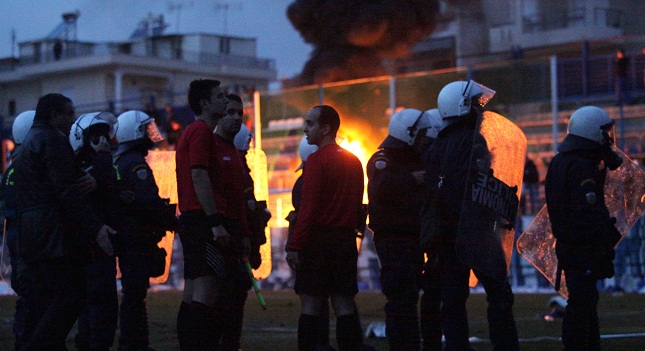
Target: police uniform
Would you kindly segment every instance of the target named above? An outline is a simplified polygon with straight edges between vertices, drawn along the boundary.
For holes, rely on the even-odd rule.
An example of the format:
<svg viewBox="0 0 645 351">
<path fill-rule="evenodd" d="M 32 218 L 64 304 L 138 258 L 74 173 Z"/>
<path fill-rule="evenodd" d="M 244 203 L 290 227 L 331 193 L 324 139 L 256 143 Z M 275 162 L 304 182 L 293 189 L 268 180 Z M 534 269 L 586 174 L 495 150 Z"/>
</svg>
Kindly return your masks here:
<svg viewBox="0 0 645 351">
<path fill-rule="evenodd" d="M 12 163 L 3 174 L 0 186 L 0 191 L 4 201 L 3 211 L 5 222 L 6 243 L 9 250 L 11 270 L 11 287 L 17 295 L 13 326 L 12 330 L 15 337 L 15 343 L 16 349 L 20 349 L 20 345 L 24 342 L 25 332 L 25 326 L 27 315 L 27 304 L 26 300 L 29 285 L 24 273 L 25 264 L 18 254 L 16 212 L 15 187 L 13 176 L 14 171 Z"/>
<path fill-rule="evenodd" d="M 424 197 L 423 186 L 418 184 L 412 173 L 423 170 L 423 164 L 418 154 L 413 148 L 404 144 L 394 148 L 384 148 L 375 153 L 370 159 L 367 165 L 370 227 L 374 232 L 374 241 L 381 265 L 381 274 L 380 279 L 383 292 L 388 299 L 385 306 L 387 335 L 391 350 L 419 350 L 420 343 L 418 305 L 419 291 L 421 287 L 424 258 L 419 244 L 420 226 L 420 212 Z M 441 350 L 441 327 L 438 313 L 439 295 L 435 293 L 431 302 L 431 292 L 425 291 L 422 298 L 422 327 L 424 331 L 425 350 Z M 427 310 L 436 305 L 434 314 Z M 432 326 L 428 322 L 433 319 L 436 324 Z"/>
<path fill-rule="evenodd" d="M 454 122 L 443 128 L 430 148 L 425 159 L 426 173 L 426 184 L 430 201 L 424 210 L 424 227 L 431 227 L 432 237 L 421 240 L 426 242 L 425 251 L 431 251 L 439 257 L 442 283 L 441 302 L 442 326 L 446 341 L 446 350 L 471 350 L 466 303 L 470 290 L 468 285 L 471 267 L 464 264 L 455 251 L 455 246 L 460 216 L 473 146 L 480 142 L 473 139 L 477 118 L 473 111 L 470 116 Z M 514 297 L 508 280 L 500 282 L 474 268 L 475 273 L 487 292 L 489 329 L 490 338 L 495 350 L 518 350 L 517 331 L 512 310 Z"/>
<path fill-rule="evenodd" d="M 131 203 L 125 204 L 121 207 L 121 214 L 119 224 L 114 226 L 125 245 L 119 257 L 119 266 L 121 273 L 122 290 L 123 294 L 120 309 L 120 349 L 127 349 L 146 348 L 149 344 L 146 305 L 146 298 L 152 266 L 153 251 L 156 250 L 157 244 L 165 234 L 165 229 L 171 230 L 176 218 L 169 216 L 164 202 L 158 195 L 159 190 L 157 186 L 151 169 L 146 162 L 147 148 L 143 145 L 135 145 L 129 148 L 124 148 L 122 143 L 115 156 L 115 167 L 120 191 L 128 190 L 134 192 L 134 199 Z"/>
<path fill-rule="evenodd" d="M 606 160 L 602 152 L 600 144 L 575 135 L 568 134 L 558 148 L 559 153 L 553 158 L 547 173 L 545 187 L 546 201 L 553 232 L 556 239 L 556 253 L 558 260 L 558 275 L 564 270 L 569 296 L 562 328 L 562 339 L 565 350 L 600 350 L 600 338 L 597 311 L 597 305 L 599 296 L 596 284 L 597 280 L 613 276 L 614 245 L 620 240 L 621 236 L 614 226 L 614 221 L 610 216 L 604 200 L 604 187 L 607 170 Z"/>
<path fill-rule="evenodd" d="M 113 342 L 117 326 L 118 314 L 118 301 L 116 283 L 116 256 L 109 256 L 97 250 L 93 255 L 93 260 L 85 267 L 87 278 L 87 302 L 78 320 L 78 333 L 75 338 L 75 344 L 78 350 L 106 350 L 110 348 Z M 101 152 L 97 154 L 82 148 L 77 157 L 78 165 L 87 171 L 97 182 L 97 188 L 88 195 L 94 211 L 106 225 L 114 226 L 116 221 L 115 204 L 119 203 L 116 186 L 116 174 L 112 162 L 112 155 L 108 152 Z"/>
</svg>

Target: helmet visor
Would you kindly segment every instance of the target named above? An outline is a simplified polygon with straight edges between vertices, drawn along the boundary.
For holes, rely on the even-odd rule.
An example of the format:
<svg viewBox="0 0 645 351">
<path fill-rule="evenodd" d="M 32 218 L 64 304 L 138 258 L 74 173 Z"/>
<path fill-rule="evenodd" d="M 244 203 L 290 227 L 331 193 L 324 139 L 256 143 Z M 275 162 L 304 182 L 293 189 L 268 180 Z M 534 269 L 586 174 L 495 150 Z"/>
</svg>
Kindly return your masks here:
<svg viewBox="0 0 645 351">
<path fill-rule="evenodd" d="M 467 85 L 463 94 L 465 97 L 472 96 L 477 98 L 477 102 L 479 106 L 483 108 L 494 96 L 496 93 L 496 91 L 474 81 L 470 80 Z"/>
<path fill-rule="evenodd" d="M 163 134 L 161 132 L 154 121 L 155 120 L 153 120 L 146 125 L 146 133 L 149 138 L 155 143 L 159 142 L 164 140 Z"/>
</svg>

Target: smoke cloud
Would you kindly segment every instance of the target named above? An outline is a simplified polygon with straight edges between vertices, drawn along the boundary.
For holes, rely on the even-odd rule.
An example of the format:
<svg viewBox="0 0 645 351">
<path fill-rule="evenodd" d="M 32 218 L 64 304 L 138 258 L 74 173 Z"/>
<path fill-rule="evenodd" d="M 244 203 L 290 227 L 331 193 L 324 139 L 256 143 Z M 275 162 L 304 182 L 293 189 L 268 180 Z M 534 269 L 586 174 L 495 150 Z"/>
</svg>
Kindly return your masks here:
<svg viewBox="0 0 645 351">
<path fill-rule="evenodd" d="M 291 85 L 303 85 L 336 81 L 388 74 L 381 62 L 383 58 L 400 58 L 408 54 L 411 46 L 431 33 L 435 25 L 435 17 L 438 12 L 438 0 L 295 0 L 287 10 L 287 16 L 306 42 L 314 45 L 314 49 L 309 60 L 305 65 L 299 77 Z"/>
</svg>

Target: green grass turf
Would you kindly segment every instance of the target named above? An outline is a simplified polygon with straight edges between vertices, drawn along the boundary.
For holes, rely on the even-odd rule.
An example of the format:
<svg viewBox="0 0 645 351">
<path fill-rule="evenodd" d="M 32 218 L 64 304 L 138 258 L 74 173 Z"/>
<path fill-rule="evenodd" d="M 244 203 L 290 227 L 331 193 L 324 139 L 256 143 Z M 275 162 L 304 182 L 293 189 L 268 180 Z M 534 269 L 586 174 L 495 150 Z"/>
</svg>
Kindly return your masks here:
<svg viewBox="0 0 645 351">
<path fill-rule="evenodd" d="M 267 310 L 262 310 L 253 293 L 249 294 L 245 314 L 245 328 L 243 332 L 242 349 L 246 351 L 283 350 L 297 350 L 296 333 L 299 310 L 299 300 L 292 291 L 270 292 L 263 292 L 268 306 Z M 551 322 L 547 322 L 539 318 L 539 314 L 547 311 L 546 304 L 551 295 L 539 294 L 516 294 L 514 310 L 520 338 L 533 340 L 521 342 L 521 347 L 523 351 L 561 350 L 561 344 L 557 339 L 560 335 L 561 319 Z M 645 333 L 645 294 L 626 294 L 621 297 L 602 294 L 599 306 L 601 331 L 602 335 L 617 334 Z M 149 322 L 151 333 L 151 345 L 158 350 L 178 350 L 175 328 L 176 315 L 181 297 L 181 292 L 173 291 L 149 292 L 148 299 Z M 384 321 L 383 307 L 385 300 L 381 293 L 359 293 L 356 297 L 364 329 L 370 322 Z M 483 339 L 488 339 L 488 327 L 485 314 L 486 302 L 484 294 L 472 294 L 468 302 L 471 335 Z M 11 327 L 15 296 L 0 296 L 0 350 L 11 350 L 13 342 Z M 603 350 L 640 351 L 645 350 L 645 337 L 604 338 L 602 342 Z M 388 350 L 386 339 L 369 338 L 365 340 L 380 350 Z M 478 351 L 493 350 L 488 342 L 475 342 L 474 346 Z M 69 349 L 74 351 L 73 340 L 74 330 L 68 338 Z M 334 336 L 334 321 L 332 321 L 331 345 L 335 345 Z"/>
</svg>

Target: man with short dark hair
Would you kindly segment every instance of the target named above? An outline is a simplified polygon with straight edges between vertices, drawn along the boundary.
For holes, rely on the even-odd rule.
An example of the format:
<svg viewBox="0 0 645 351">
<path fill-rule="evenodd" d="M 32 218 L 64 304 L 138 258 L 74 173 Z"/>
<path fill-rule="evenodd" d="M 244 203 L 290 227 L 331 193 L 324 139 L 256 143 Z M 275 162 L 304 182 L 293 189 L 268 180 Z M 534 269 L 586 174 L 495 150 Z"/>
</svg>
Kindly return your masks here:
<svg viewBox="0 0 645 351">
<path fill-rule="evenodd" d="M 181 213 L 179 235 L 182 243 L 185 264 L 184 269 L 185 287 L 177 319 L 177 331 L 181 350 L 204 349 L 218 349 L 220 334 L 214 332 L 217 322 L 215 307 L 225 273 L 222 255 L 219 248 L 228 244 L 231 235 L 225 227 L 224 216 L 226 208 L 219 191 L 222 186 L 218 155 L 216 151 L 214 130 L 225 115 L 228 100 L 221 89 L 219 80 L 199 80 L 190 82 L 188 97 L 189 104 L 197 119 L 186 128 L 177 145 L 176 164 L 179 209 Z"/>
<path fill-rule="evenodd" d="M 109 236 L 115 230 L 101 223 L 87 202 L 85 194 L 97 184 L 75 164 L 73 151 L 66 136 L 74 120 L 74 108 L 71 100 L 60 94 L 47 94 L 39 99 L 33 124 L 26 136 L 15 162 L 15 174 L 19 253 L 26 264 L 26 273 L 33 293 L 28 298 L 29 319 L 25 332 L 30 335 L 21 350 L 38 350 L 65 349 L 65 339 L 77 319 L 85 301 L 85 266 L 90 259 L 92 250 L 99 248 L 108 255 L 112 255 L 113 251 Z"/>
<path fill-rule="evenodd" d="M 362 329 L 355 309 L 354 297 L 357 292 L 357 266 L 356 229 L 360 222 L 364 182 L 362 165 L 356 156 L 337 145 L 335 138 L 340 125 L 340 116 L 331 106 L 319 105 L 309 110 L 306 116 L 304 131 L 310 144 L 317 145 L 318 151 L 308 157 L 303 175 L 302 200 L 295 229 L 287 245 L 287 261 L 296 274 L 295 291 L 301 298 L 301 312 L 298 328 L 298 350 L 314 350 L 319 343 L 318 336 L 321 311 L 329 295 L 337 318 L 336 329 L 336 338 L 340 350 L 359 350 L 362 344 Z"/>
</svg>

